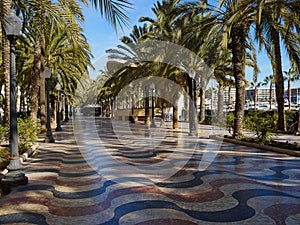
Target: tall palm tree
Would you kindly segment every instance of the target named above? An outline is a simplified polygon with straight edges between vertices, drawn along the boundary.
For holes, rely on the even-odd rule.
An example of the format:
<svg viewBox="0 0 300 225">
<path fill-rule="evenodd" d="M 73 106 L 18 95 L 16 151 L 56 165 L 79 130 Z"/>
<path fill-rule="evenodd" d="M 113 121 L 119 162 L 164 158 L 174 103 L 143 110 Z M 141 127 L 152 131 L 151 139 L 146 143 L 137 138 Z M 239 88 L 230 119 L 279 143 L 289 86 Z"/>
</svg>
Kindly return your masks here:
<svg viewBox="0 0 300 225">
<path fill-rule="evenodd" d="M 32 116 L 35 120 L 38 106 L 38 94 L 40 87 L 40 81 L 43 81 L 42 77 L 44 68 L 43 56 L 44 50 L 44 31 L 46 30 L 43 26 L 46 12 L 54 17 L 55 21 L 65 22 L 69 23 L 76 20 L 82 20 L 83 16 L 80 12 L 80 8 L 77 2 L 73 0 L 69 0 L 69 4 L 65 4 L 65 1 L 58 1 L 58 4 L 54 4 L 50 1 L 31 1 L 27 2 L 19 1 L 15 2 L 18 7 L 23 10 L 24 19 L 32 16 L 36 19 L 32 20 L 32 27 L 38 28 L 35 31 L 35 59 L 33 69 L 33 81 L 32 85 L 33 89 L 32 98 Z M 128 18 L 125 13 L 126 9 L 132 5 L 126 0 L 106 1 L 100 0 L 98 1 L 90 1 L 92 6 L 99 10 L 100 14 L 105 16 L 108 21 L 112 23 L 115 29 L 117 25 L 127 25 Z M 2 20 L 4 15 L 8 13 L 11 1 L 7 0 L 2 1 L 2 9 L 4 10 L 1 17 Z M 4 41 L 3 55 L 8 51 Z M 88 4 L 87 2 L 82 0 L 83 4 Z M 3 72 L 8 75 L 7 69 Z M 9 85 L 7 81 L 5 85 Z M 63 15 L 61 13 L 63 8 Z M 68 29 L 69 32 L 72 29 Z"/>
<path fill-rule="evenodd" d="M 192 7 L 183 3 L 179 0 L 170 1 L 164 0 L 161 2 L 157 1 L 152 8 L 152 10 L 156 18 L 154 19 L 147 17 L 141 17 L 140 20 L 142 22 L 148 22 L 152 31 L 145 35 L 147 38 L 160 40 L 174 43 L 185 47 L 183 34 L 187 32 L 188 23 L 193 11 Z M 188 90 L 191 98 L 195 101 L 194 104 L 190 104 L 191 107 L 196 104 L 196 98 L 192 97 L 195 95 L 192 89 L 196 88 L 193 81 L 191 75 L 187 76 L 182 76 L 182 72 L 179 68 L 175 72 L 173 67 L 169 65 L 166 66 L 162 66 L 165 68 L 162 70 L 164 73 L 160 75 L 171 79 Z M 175 100 L 173 108 L 173 127 L 174 129 L 178 128 L 177 109 L 176 102 Z M 190 126 L 194 125 L 196 121 L 197 117 L 193 117 L 195 121 L 190 121 Z M 184 65 L 184 67 L 191 67 L 192 60 L 188 65 Z M 180 56 L 180 52 L 177 57 L 177 55 L 172 56 L 175 58 Z M 162 59 L 166 56 L 165 55 L 159 56 Z M 194 109 L 190 108 L 191 113 Z M 180 78 L 184 77 L 185 81 Z"/>
<path fill-rule="evenodd" d="M 184 32 L 183 37 L 183 45 L 197 54 L 198 57 L 204 60 L 205 64 L 209 66 L 212 72 L 217 71 L 219 66 L 226 64 L 225 55 L 228 53 L 224 51 L 221 54 L 219 44 L 221 41 L 221 36 L 220 27 L 214 26 L 216 22 L 214 17 L 211 17 L 209 14 L 205 16 L 201 10 L 194 15 L 188 20 L 191 21 Z M 200 108 L 200 113 L 199 122 L 203 123 L 205 119 L 205 97 L 206 87 L 209 81 L 212 78 L 213 72 L 210 76 L 203 73 L 198 73 L 199 79 L 199 86 Z M 191 7 L 197 7 L 198 5 L 191 4 Z M 219 76 L 220 80 L 222 78 Z M 216 73 L 213 75 L 216 76 Z"/>
<path fill-rule="evenodd" d="M 72 42 L 69 37 L 66 30 L 70 25 L 63 27 L 56 26 L 55 23 L 52 23 L 50 18 L 48 18 L 48 23 L 49 23 L 45 41 L 46 46 L 44 56 L 45 60 L 45 64 L 54 72 L 54 79 L 61 84 L 63 91 L 73 95 L 81 79 L 87 77 L 87 66 L 92 67 L 91 60 L 92 55 L 90 48 L 88 44 L 85 36 L 81 33 L 77 34 L 77 36 L 72 38 L 77 40 L 76 42 Z M 81 30 L 81 29 L 77 24 L 73 24 L 74 29 Z"/>
<path fill-rule="evenodd" d="M 262 85 L 268 85 L 269 83 L 269 109 L 272 110 L 273 93 L 273 92 L 274 76 L 272 75 L 268 75 L 270 76 L 265 77 L 263 81 Z"/>
<path fill-rule="evenodd" d="M 265 47 L 272 64 L 275 83 L 276 91 L 276 96 L 278 107 L 278 129 L 284 131 L 285 129 L 284 104 L 284 79 L 282 69 L 282 63 L 281 48 L 286 49 L 290 60 L 293 66 L 299 71 L 300 69 L 300 55 L 299 38 L 298 34 L 300 30 L 300 9 L 299 2 L 295 0 L 290 1 L 260 0 L 257 9 L 257 22 L 256 35 L 260 45 Z"/>
<path fill-rule="evenodd" d="M 233 74 L 235 79 L 236 97 L 235 110 L 234 127 L 234 131 L 233 135 L 236 139 L 243 135 L 243 119 L 244 115 L 245 93 L 245 74 L 246 56 L 247 38 L 249 38 L 250 27 L 252 22 L 253 9 L 251 4 L 247 4 L 250 2 L 248 1 L 230 0 L 221 0 L 220 3 L 219 8 L 216 9 L 214 6 L 209 6 L 214 12 L 219 23 L 222 25 L 223 37 L 222 45 L 225 50 L 231 48 L 232 52 Z M 231 41 L 232 45 L 229 45 L 229 41 Z"/>
<path fill-rule="evenodd" d="M 46 42 L 45 31 L 47 31 L 50 23 L 48 23 L 46 17 L 47 15 L 51 17 L 52 23 L 56 24 L 56 26 L 64 26 L 63 24 L 68 24 L 68 27 L 66 35 L 68 35 L 71 42 L 76 41 L 78 36 L 79 29 L 74 28 L 72 25 L 77 23 L 76 20 L 82 20 L 82 15 L 80 7 L 73 1 L 71 6 L 66 5 L 59 2 L 56 4 L 51 4 L 51 2 L 47 2 L 43 4 L 36 4 L 34 1 L 30 6 L 32 7 L 27 7 L 25 12 L 33 12 L 34 17 L 31 18 L 31 27 L 34 34 L 34 46 L 35 46 L 32 78 L 31 113 L 31 117 L 33 120 L 37 120 L 37 114 L 39 106 L 39 99 L 41 100 L 40 104 L 41 114 L 41 120 L 43 125 L 45 122 L 45 104 L 44 100 L 45 98 L 44 79 L 43 74 L 45 66 L 45 62 L 44 58 L 45 54 L 45 46 Z"/>
<path fill-rule="evenodd" d="M 108 53 L 111 60 L 116 60 L 115 64 L 121 60 L 126 62 L 120 67 L 124 67 L 120 70 L 117 70 L 113 75 L 110 81 L 117 81 L 119 85 L 115 85 L 114 92 L 120 90 L 127 84 L 136 79 L 140 77 L 152 75 L 148 72 L 144 72 L 146 67 L 150 72 L 151 68 L 149 69 L 149 63 L 145 63 L 144 60 L 145 58 L 143 50 L 138 45 L 141 40 L 150 30 L 145 23 L 143 26 L 134 26 L 129 36 L 124 36 L 120 38 L 122 45 L 118 45 L 116 49 L 108 49 L 106 52 Z M 150 125 L 149 99 L 147 97 L 145 100 L 145 124 Z M 106 86 L 112 86 L 111 82 L 107 82 Z M 147 86 L 145 92 L 149 91 Z"/>
<path fill-rule="evenodd" d="M 290 111 L 291 107 L 291 82 L 293 82 L 297 80 L 298 80 L 299 76 L 291 67 L 288 71 L 284 71 L 285 76 L 284 79 L 288 81 L 288 108 Z"/>
<path fill-rule="evenodd" d="M 250 85 L 251 85 L 251 89 L 254 90 L 254 94 L 253 98 L 254 102 L 254 110 L 256 110 L 257 100 L 258 100 L 257 97 L 257 88 L 259 88 L 261 86 L 262 82 L 251 82 Z"/>
</svg>

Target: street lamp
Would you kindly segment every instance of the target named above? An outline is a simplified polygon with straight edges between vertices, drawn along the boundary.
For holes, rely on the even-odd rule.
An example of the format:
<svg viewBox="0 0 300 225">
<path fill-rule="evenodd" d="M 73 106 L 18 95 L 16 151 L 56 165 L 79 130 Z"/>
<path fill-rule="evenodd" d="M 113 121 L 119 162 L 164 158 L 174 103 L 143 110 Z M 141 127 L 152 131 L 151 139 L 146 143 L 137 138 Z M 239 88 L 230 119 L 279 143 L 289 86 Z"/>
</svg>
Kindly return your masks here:
<svg viewBox="0 0 300 225">
<path fill-rule="evenodd" d="M 60 122 L 60 97 L 59 99 L 60 95 L 61 86 L 58 82 L 57 85 L 55 87 L 57 91 L 57 115 L 56 113 L 57 126 L 55 130 L 56 131 L 62 131 L 62 130 Z"/>
<path fill-rule="evenodd" d="M 69 104 L 67 98 L 67 94 L 66 92 L 65 99 L 65 118 L 64 122 L 68 122 L 69 120 Z"/>
<path fill-rule="evenodd" d="M 152 104 L 151 102 L 152 106 L 152 118 L 150 127 L 152 128 L 156 128 L 155 122 L 154 119 L 154 95 L 155 85 L 153 82 L 150 86 L 150 87 L 152 94 L 151 93 L 152 97 Z"/>
<path fill-rule="evenodd" d="M 129 86 L 130 86 L 131 97 L 132 103 L 131 112 L 132 118 L 130 122 L 131 123 L 135 124 L 133 123 L 135 123 L 134 114 L 134 95 L 133 86 L 131 82 Z"/>
<path fill-rule="evenodd" d="M 14 10 L 12 9 L 9 13 L 5 20 L 4 29 L 7 37 L 10 42 L 10 136 L 9 140 L 10 144 L 10 162 L 7 168 L 9 172 L 6 175 L 2 180 L 2 184 L 4 188 L 4 192 L 9 192 L 12 186 L 24 185 L 28 183 L 28 179 L 23 172 L 20 171 L 22 167 L 20 160 L 18 146 L 18 136 L 17 121 L 16 98 L 16 74 L 15 51 L 15 44 L 22 27 L 22 22 L 20 18 L 16 15 Z"/>
<path fill-rule="evenodd" d="M 46 102 L 47 120 L 47 130 L 46 134 L 45 143 L 53 143 L 55 142 L 51 129 L 50 115 L 49 102 L 49 81 L 51 77 L 51 71 L 47 66 L 44 71 L 44 77 L 46 81 L 45 83 L 46 91 Z"/>
</svg>

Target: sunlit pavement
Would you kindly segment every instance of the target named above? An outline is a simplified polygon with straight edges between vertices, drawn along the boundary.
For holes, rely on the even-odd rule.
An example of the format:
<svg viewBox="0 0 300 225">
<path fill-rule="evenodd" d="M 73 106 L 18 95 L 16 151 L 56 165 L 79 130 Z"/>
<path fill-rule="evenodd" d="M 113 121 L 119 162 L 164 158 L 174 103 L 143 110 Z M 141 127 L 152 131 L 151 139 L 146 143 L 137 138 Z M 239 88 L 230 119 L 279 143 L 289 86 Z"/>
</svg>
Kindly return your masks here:
<svg viewBox="0 0 300 225">
<path fill-rule="evenodd" d="M 19 187 L 0 200 L 0 224 L 16 223 L 29 224 L 134 224 L 143 225 L 170 224 L 174 225 L 211 224 L 300 224 L 300 158 L 232 144 L 219 142 L 208 138 L 212 134 L 220 133 L 224 130 L 210 127 L 198 127 L 199 138 L 190 136 L 186 124 L 178 130 L 173 130 L 168 122 L 156 128 L 147 128 L 140 123 L 132 124 L 104 119 L 77 117 L 70 123 L 63 126 L 63 131 L 55 134 L 56 144 L 41 144 L 38 154 L 24 164 L 24 171 L 30 180 L 28 185 Z"/>
</svg>

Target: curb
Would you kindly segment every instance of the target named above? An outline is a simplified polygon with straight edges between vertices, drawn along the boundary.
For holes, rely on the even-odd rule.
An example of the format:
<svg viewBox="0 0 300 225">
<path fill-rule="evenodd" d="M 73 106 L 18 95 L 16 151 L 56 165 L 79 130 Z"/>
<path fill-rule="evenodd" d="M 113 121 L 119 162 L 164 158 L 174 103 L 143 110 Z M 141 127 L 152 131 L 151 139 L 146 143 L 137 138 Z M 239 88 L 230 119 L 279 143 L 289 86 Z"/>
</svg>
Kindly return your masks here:
<svg viewBox="0 0 300 225">
<path fill-rule="evenodd" d="M 238 140 L 232 139 L 227 138 L 218 136 L 216 135 L 210 135 L 209 138 L 219 140 L 219 141 L 222 140 L 230 143 L 242 145 L 255 148 L 261 149 L 269 151 L 273 151 L 274 152 L 286 154 L 297 157 L 300 157 L 300 152 L 299 152 L 292 150 L 284 149 L 276 147 L 259 144 L 246 142 Z"/>
<path fill-rule="evenodd" d="M 20 159 L 21 163 L 26 162 L 24 161 L 28 160 L 29 156 L 30 156 L 39 148 L 39 144 L 37 143 L 33 145 L 33 146 L 20 156 Z"/>
</svg>

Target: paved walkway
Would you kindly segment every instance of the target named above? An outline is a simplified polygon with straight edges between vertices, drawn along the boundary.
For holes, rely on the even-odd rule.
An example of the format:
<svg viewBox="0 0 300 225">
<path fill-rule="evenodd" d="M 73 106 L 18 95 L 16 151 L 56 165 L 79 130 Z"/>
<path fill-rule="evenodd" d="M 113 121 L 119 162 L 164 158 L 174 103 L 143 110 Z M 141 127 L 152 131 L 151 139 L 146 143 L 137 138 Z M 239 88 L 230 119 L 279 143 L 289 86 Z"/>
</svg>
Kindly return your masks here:
<svg viewBox="0 0 300 225">
<path fill-rule="evenodd" d="M 108 120 L 85 119 L 80 117 L 75 119 L 73 124 L 63 125 L 63 132 L 55 133 L 56 144 L 41 144 L 38 154 L 24 164 L 24 170 L 29 179 L 29 185 L 19 187 L 0 200 L 0 224 L 51 224 L 55 225 L 68 224 L 90 225 L 95 224 L 153 225 L 238 224 L 266 224 L 300 224 L 300 158 L 227 143 L 221 143 L 206 138 L 206 132 L 203 128 L 199 139 L 188 136 L 187 132 L 174 131 L 166 128 L 146 129 L 141 124 L 130 125 L 123 123 L 112 123 Z"/>
</svg>

